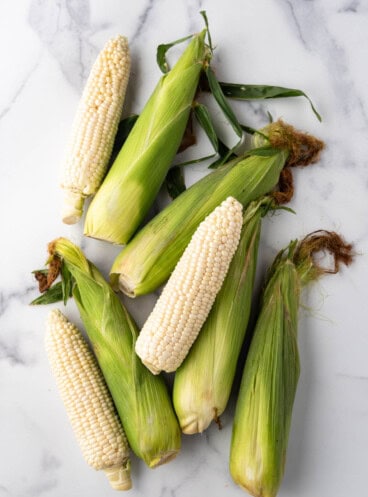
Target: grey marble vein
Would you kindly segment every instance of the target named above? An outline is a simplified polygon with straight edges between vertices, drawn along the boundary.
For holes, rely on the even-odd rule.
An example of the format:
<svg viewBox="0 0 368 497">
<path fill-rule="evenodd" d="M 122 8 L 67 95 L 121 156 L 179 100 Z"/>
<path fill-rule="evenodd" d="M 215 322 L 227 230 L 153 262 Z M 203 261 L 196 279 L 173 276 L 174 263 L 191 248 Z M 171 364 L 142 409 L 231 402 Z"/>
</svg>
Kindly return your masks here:
<svg viewBox="0 0 368 497">
<path fill-rule="evenodd" d="M 57 488 L 58 482 L 59 481 L 55 478 L 46 478 L 41 479 L 41 477 L 34 485 L 30 486 L 27 490 L 27 497 L 37 497 L 46 493 L 55 488 Z"/>
<path fill-rule="evenodd" d="M 296 14 L 294 6 L 295 2 L 294 3 L 290 0 L 285 0 L 286 4 L 287 4 L 294 22 L 293 23 L 296 29 L 296 31 L 298 35 L 299 40 L 302 42 L 303 46 L 307 49 L 309 49 L 307 42 L 307 41 L 304 36 L 303 33 L 298 17 Z"/>
<path fill-rule="evenodd" d="M 88 0 L 59 0 L 55 2 L 46 2 L 42 0 L 32 0 L 29 10 L 28 21 L 33 30 L 37 33 L 42 43 L 57 61 L 63 74 L 69 83 L 79 91 L 82 89 L 91 67 L 99 51 L 90 40 L 91 35 L 99 28 L 91 26 L 90 17 L 90 8 Z"/>
<path fill-rule="evenodd" d="M 355 88 L 354 81 L 349 71 L 349 66 L 344 48 L 328 29 L 328 25 L 321 5 L 314 2 L 308 2 L 284 0 L 279 4 L 284 6 L 284 10 L 289 16 L 301 42 L 308 51 L 312 50 L 320 55 L 329 71 L 331 84 L 335 87 L 340 106 L 343 112 L 346 117 L 353 118 L 352 114 L 364 120 L 364 124 L 368 126 L 368 119 L 367 112 L 362 101 Z M 307 19 L 312 20 L 307 23 Z"/>
<path fill-rule="evenodd" d="M 34 65 L 30 69 L 27 73 L 22 79 L 18 87 L 15 91 L 8 104 L 4 108 L 0 110 L 0 122 L 11 110 L 13 105 L 16 103 L 34 74 L 38 68 L 40 63 L 41 57 L 38 57 Z"/>
<path fill-rule="evenodd" d="M 346 12 L 357 13 L 360 6 L 360 1 L 359 0 L 355 0 L 348 2 L 347 5 L 346 5 L 338 10 L 339 13 L 344 12 Z"/>
<path fill-rule="evenodd" d="M 338 373 L 337 376 L 345 379 L 354 380 L 366 381 L 368 380 L 368 376 L 362 375 L 356 375 L 350 374 Z"/>
<path fill-rule="evenodd" d="M 13 301 L 17 300 L 28 304 L 31 296 L 37 287 L 36 281 L 34 286 L 30 286 L 25 288 L 21 290 L 17 290 L 9 292 L 0 291 L 0 316 L 5 313 L 8 307 Z"/>
<path fill-rule="evenodd" d="M 0 339 L 0 362 L 5 361 L 12 366 L 16 366 L 20 365 L 25 366 L 29 364 L 27 359 L 24 357 L 22 355 L 17 344 L 9 345 L 4 341 Z"/>
<path fill-rule="evenodd" d="M 137 23 L 137 26 L 131 38 L 130 44 L 132 45 L 137 41 L 145 27 L 149 19 L 152 10 L 154 6 L 154 0 L 148 0 L 145 6 L 144 7 L 143 12 L 139 15 Z"/>
</svg>

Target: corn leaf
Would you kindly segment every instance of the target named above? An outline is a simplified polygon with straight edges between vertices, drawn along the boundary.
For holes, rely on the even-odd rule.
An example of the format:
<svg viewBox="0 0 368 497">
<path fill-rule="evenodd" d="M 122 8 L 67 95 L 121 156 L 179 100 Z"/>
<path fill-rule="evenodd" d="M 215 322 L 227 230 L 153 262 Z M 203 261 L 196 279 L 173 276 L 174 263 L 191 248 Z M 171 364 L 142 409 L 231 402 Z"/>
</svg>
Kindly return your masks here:
<svg viewBox="0 0 368 497">
<path fill-rule="evenodd" d="M 207 16 L 206 11 L 202 10 L 204 11 L 200 11 L 200 13 L 202 16 L 204 20 L 207 31 L 207 35 L 209 47 L 211 51 L 212 52 L 213 52 L 213 48 L 212 41 L 210 33 L 208 20 Z"/>
<path fill-rule="evenodd" d="M 62 282 L 58 282 L 53 285 L 45 292 L 31 302 L 30 305 L 46 305 L 55 303 L 60 302 L 64 300 L 64 295 Z"/>
<path fill-rule="evenodd" d="M 218 138 L 212 122 L 212 120 L 207 107 L 200 103 L 196 103 L 194 107 L 194 113 L 197 120 L 200 125 L 205 132 L 211 143 L 215 151 L 218 152 L 219 148 Z"/>
<path fill-rule="evenodd" d="M 314 114 L 321 123 L 322 119 L 315 107 L 312 101 L 306 93 L 301 90 L 277 86 L 265 85 L 239 84 L 221 82 L 219 84 L 226 97 L 241 100 L 250 100 L 269 99 L 293 97 L 305 97 L 308 101 Z"/>
<path fill-rule="evenodd" d="M 211 67 L 209 65 L 206 70 L 206 73 L 211 93 L 212 93 L 216 101 L 237 135 L 240 139 L 242 136 L 242 130 L 240 125 L 233 111 L 230 106 L 227 102 L 223 91 Z"/>
<path fill-rule="evenodd" d="M 156 59 L 159 67 L 163 73 L 167 73 L 170 69 L 169 65 L 166 59 L 166 54 L 169 49 L 176 45 L 186 41 L 186 40 L 190 39 L 194 35 L 190 35 L 185 37 L 184 37 L 167 44 L 160 44 L 157 48 Z"/>
</svg>

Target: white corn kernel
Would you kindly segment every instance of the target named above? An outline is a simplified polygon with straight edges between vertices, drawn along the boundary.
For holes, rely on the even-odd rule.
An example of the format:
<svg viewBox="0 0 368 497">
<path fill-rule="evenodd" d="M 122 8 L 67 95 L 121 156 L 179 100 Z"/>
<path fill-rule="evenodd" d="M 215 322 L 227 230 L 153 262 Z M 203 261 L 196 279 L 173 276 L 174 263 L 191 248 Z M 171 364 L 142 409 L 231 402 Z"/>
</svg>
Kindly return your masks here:
<svg viewBox="0 0 368 497">
<path fill-rule="evenodd" d="M 58 310 L 54 309 L 48 316 L 45 340 L 47 355 L 71 424 L 83 455 L 89 465 L 95 469 L 105 471 L 113 488 L 123 490 L 131 489 L 129 452 L 127 440 L 113 403 L 112 399 L 96 360 L 87 343 L 78 329 Z"/>
<path fill-rule="evenodd" d="M 242 224 L 242 205 L 234 198 L 228 197 L 200 224 L 176 266 L 161 295 L 155 307 L 145 323 L 137 340 L 135 349 L 137 354 L 152 373 L 157 374 L 161 371 L 171 372 L 176 370 L 180 365 L 189 351 L 208 315 L 217 294 L 221 287 L 239 242 Z"/>
<path fill-rule="evenodd" d="M 85 198 L 96 193 L 104 177 L 112 150 L 115 137 L 121 116 L 130 70 L 130 57 L 127 39 L 120 35 L 109 40 L 98 56 L 93 66 L 80 101 L 72 128 L 72 132 L 63 169 L 61 186 L 65 191 L 64 207 L 62 212 L 63 222 L 67 224 L 75 224 L 81 217 Z"/>
</svg>

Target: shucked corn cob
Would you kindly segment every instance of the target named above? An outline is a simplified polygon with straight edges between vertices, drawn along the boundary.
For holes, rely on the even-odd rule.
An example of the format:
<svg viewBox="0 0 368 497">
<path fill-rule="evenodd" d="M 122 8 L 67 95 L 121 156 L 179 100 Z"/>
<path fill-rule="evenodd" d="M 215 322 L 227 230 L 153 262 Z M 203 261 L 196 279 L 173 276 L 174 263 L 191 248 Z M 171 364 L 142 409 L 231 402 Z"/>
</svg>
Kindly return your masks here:
<svg viewBox="0 0 368 497">
<path fill-rule="evenodd" d="M 93 66 L 78 107 L 73 125 L 71 137 L 63 169 L 61 185 L 65 192 L 64 205 L 62 213 L 63 222 L 70 224 L 76 223 L 81 218 L 85 198 L 96 193 L 105 175 L 122 111 L 130 70 L 130 57 L 127 39 L 121 35 L 109 40 L 98 56 Z"/>
<path fill-rule="evenodd" d="M 246 207 L 249 202 L 256 199 L 272 190 L 278 182 L 281 171 L 285 165 L 305 165 L 315 162 L 323 146 L 322 142 L 311 136 L 298 132 L 290 126 L 278 120 L 263 130 L 268 136 L 269 151 L 261 150 L 259 154 L 237 159 L 223 166 L 196 183 L 178 197 L 145 226 L 139 232 L 116 258 L 111 269 L 111 282 L 115 288 L 119 287 L 122 291 L 132 297 L 151 292 L 163 283 L 170 275 L 198 225 L 213 209 L 229 196 L 233 196 Z M 265 145 L 257 139 L 256 146 Z"/>
<path fill-rule="evenodd" d="M 206 319 L 226 275 L 232 258 L 238 245 L 242 223 L 242 206 L 236 199 L 229 197 L 208 216 L 198 227 L 163 291 L 155 307 L 145 323 L 137 340 L 135 350 L 144 363 L 155 375 L 162 370 L 169 372 L 175 371 L 183 361 Z"/>
<path fill-rule="evenodd" d="M 59 238 L 49 244 L 49 258 L 50 268 L 62 263 L 64 272 L 69 270 L 75 281 L 73 287 L 73 296 L 78 308 L 88 336 L 122 422 L 130 446 L 136 455 L 142 458 L 151 468 L 167 462 L 176 456 L 180 448 L 180 431 L 163 378 L 153 376 L 143 365 L 134 352 L 135 341 L 138 334 L 137 327 L 117 296 L 94 265 L 86 259 L 81 250 L 66 238 Z"/>
<path fill-rule="evenodd" d="M 235 374 L 236 367 L 247 327 L 250 311 L 254 280 L 255 276 L 262 216 L 272 207 L 272 198 L 266 197 L 251 203 L 244 213 L 243 224 L 240 241 L 223 284 L 209 315 L 197 339 L 183 363 L 176 372 L 174 381 L 173 398 L 174 406 L 182 431 L 187 434 L 192 434 L 204 431 L 213 420 L 219 423 L 219 417 L 225 409 L 229 398 Z"/>
<path fill-rule="evenodd" d="M 111 397 L 101 372 L 93 355 L 79 330 L 58 310 L 53 309 L 48 316 L 45 340 L 47 355 L 72 426 L 83 454 L 88 464 L 96 470 L 104 470 L 113 488 L 117 490 L 126 490 L 131 489 L 129 450 L 126 438 Z"/>
<path fill-rule="evenodd" d="M 283 476 L 292 411 L 299 375 L 299 358 L 297 342 L 297 328 L 299 300 L 301 287 L 317 278 L 323 274 L 338 271 L 340 262 L 348 264 L 352 261 L 351 248 L 336 233 L 324 232 L 317 232 L 311 234 L 298 244 L 295 240 L 283 251 L 279 253 L 270 271 L 269 278 L 263 294 L 260 312 L 255 329 L 253 338 L 246 361 L 235 413 L 230 456 L 230 472 L 235 482 L 256 497 L 275 497 Z M 335 259 L 335 270 L 322 269 L 313 258 L 315 251 L 328 250 Z"/>
<path fill-rule="evenodd" d="M 195 35 L 181 57 L 172 69 L 162 77 L 140 115 L 87 212 L 84 230 L 85 235 L 106 240 L 115 243 L 126 244 L 139 226 L 150 208 L 161 186 L 181 142 L 187 123 L 203 65 L 208 58 L 208 51 L 204 41 L 206 29 L 199 34 Z"/>
</svg>

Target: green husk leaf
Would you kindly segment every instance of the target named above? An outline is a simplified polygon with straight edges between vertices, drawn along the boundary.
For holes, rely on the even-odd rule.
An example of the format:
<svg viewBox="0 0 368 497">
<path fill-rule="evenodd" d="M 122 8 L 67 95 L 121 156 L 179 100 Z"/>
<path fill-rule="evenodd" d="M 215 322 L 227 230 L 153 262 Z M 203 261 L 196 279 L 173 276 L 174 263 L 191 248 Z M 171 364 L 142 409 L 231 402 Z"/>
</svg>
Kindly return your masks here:
<svg viewBox="0 0 368 497">
<path fill-rule="evenodd" d="M 271 157 L 279 152 L 275 148 L 268 146 L 263 146 L 265 147 L 260 147 L 248 150 L 246 153 L 247 156 L 252 156 L 267 157 Z"/>
<path fill-rule="evenodd" d="M 170 69 L 169 65 L 166 59 L 166 54 L 169 49 L 176 45 L 184 42 L 193 37 L 193 35 L 189 35 L 187 36 L 179 39 L 167 44 L 160 44 L 157 48 L 156 58 L 158 66 L 163 73 L 167 73 Z"/>
<path fill-rule="evenodd" d="M 301 288 L 325 274 L 338 272 L 341 263 L 348 265 L 352 262 L 352 245 L 347 243 L 337 233 L 320 230 L 307 235 L 302 241 L 292 240 L 287 247 L 279 252 L 269 270 L 261 301 L 261 306 L 252 341 L 246 361 L 235 413 L 231 445 L 230 464 L 230 471 L 234 481 L 253 495 L 258 496 L 276 497 L 283 476 L 293 407 L 300 371 L 297 337 L 298 329 L 298 314 Z M 325 268 L 314 258 L 315 252 L 328 251 L 334 258 L 334 268 Z"/>
<path fill-rule="evenodd" d="M 66 264 L 62 264 L 61 269 L 61 279 L 62 287 L 63 301 L 65 306 L 68 300 L 72 295 L 73 285 L 73 277 L 68 268 Z"/>
<path fill-rule="evenodd" d="M 205 132 L 211 143 L 215 151 L 218 152 L 219 150 L 219 145 L 217 136 L 211 117 L 207 108 L 204 104 L 196 103 L 194 107 L 194 113 L 197 120 L 200 125 Z"/>
<path fill-rule="evenodd" d="M 199 163 L 212 158 L 216 156 L 216 154 L 210 154 L 212 155 L 205 156 L 200 158 L 194 159 L 177 164 L 176 163 L 176 167 L 180 167 L 189 165 Z"/>
<path fill-rule="evenodd" d="M 240 125 L 233 111 L 227 101 L 220 85 L 211 67 L 209 65 L 206 70 L 206 73 L 211 93 L 212 93 L 216 101 L 237 135 L 240 139 L 242 136 L 242 130 Z"/>
<path fill-rule="evenodd" d="M 296 270 L 288 261 L 281 261 L 266 288 L 262 300 L 262 305 L 247 358 L 235 412 L 230 457 L 230 471 L 234 481 L 253 495 L 275 497 L 281 482 L 283 474 L 293 405 L 300 371 L 297 341 L 297 321 L 300 287 Z"/>
<path fill-rule="evenodd" d="M 276 86 L 266 85 L 236 84 L 232 83 L 220 82 L 220 85 L 226 97 L 241 100 L 248 100 L 271 99 L 293 97 L 303 97 L 307 99 L 313 112 L 319 121 L 321 122 L 322 118 L 316 109 L 312 101 L 306 93 L 300 90 Z"/>
<path fill-rule="evenodd" d="M 209 24 L 207 16 L 206 11 L 203 10 L 199 12 L 202 16 L 204 20 L 207 31 L 207 34 L 208 44 L 212 54 L 213 51 L 213 48 L 212 41 L 209 28 Z"/>
<path fill-rule="evenodd" d="M 219 139 L 218 138 L 219 146 L 219 151 L 218 149 L 219 158 L 217 159 L 208 166 L 209 169 L 215 169 L 234 159 L 238 157 L 234 150 L 238 147 L 238 142 L 234 147 L 230 148 Z"/>
<path fill-rule="evenodd" d="M 185 184 L 184 177 L 181 167 L 175 166 L 170 169 L 166 177 L 166 187 L 169 194 L 172 199 L 176 199 L 175 198 L 187 189 Z"/>
<path fill-rule="evenodd" d="M 61 281 L 51 286 L 48 290 L 32 301 L 29 305 L 45 305 L 52 304 L 63 301 L 64 299 L 63 285 Z M 45 271 L 47 275 L 47 270 L 45 270 Z"/>
</svg>

